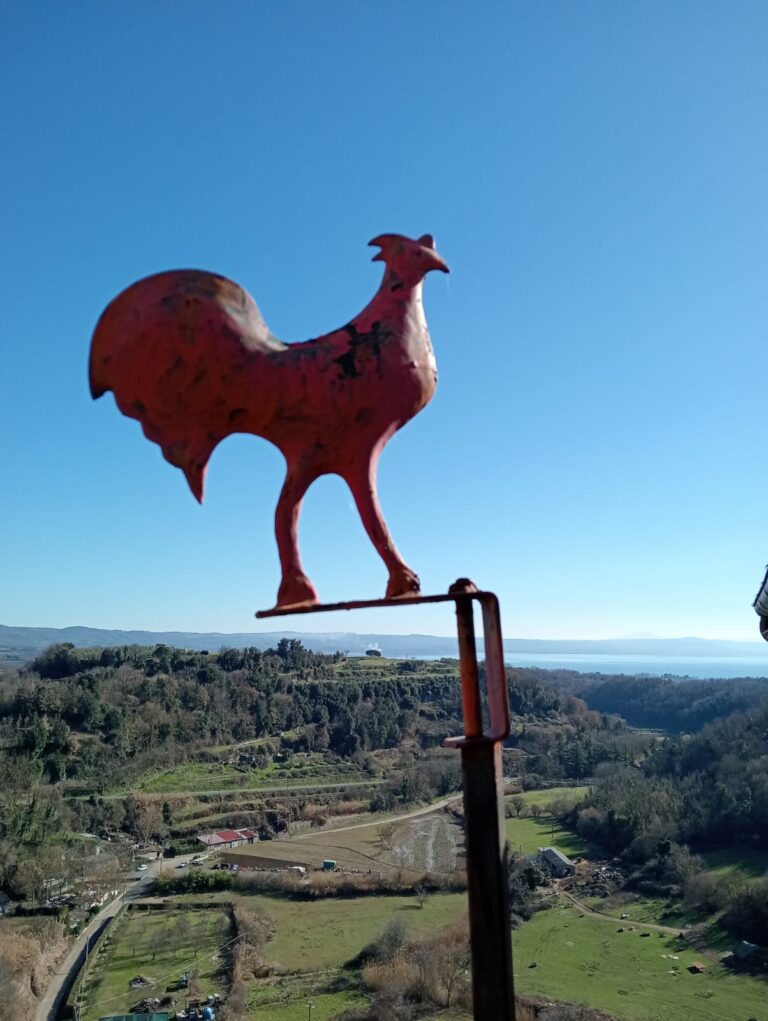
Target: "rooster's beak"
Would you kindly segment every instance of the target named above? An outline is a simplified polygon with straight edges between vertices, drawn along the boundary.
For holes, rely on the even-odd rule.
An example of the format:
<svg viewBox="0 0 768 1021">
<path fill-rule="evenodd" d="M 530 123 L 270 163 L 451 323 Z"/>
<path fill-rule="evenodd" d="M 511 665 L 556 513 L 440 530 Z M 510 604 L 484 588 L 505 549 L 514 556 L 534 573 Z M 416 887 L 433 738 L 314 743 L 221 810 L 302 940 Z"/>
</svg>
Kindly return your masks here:
<svg viewBox="0 0 768 1021">
<path fill-rule="evenodd" d="M 446 273 L 450 273 L 450 269 L 443 259 L 435 251 L 429 252 L 430 269 L 438 270 Z"/>
</svg>

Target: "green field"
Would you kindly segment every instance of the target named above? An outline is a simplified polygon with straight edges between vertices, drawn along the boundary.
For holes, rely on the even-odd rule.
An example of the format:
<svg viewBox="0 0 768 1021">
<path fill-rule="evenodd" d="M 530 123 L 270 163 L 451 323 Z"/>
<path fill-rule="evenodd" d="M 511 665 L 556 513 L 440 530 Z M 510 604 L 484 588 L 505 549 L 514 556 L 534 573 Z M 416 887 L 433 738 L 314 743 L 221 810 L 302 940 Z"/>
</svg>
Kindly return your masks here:
<svg viewBox="0 0 768 1021">
<path fill-rule="evenodd" d="M 740 879 L 747 880 L 763 878 L 768 878 L 768 852 L 744 848 L 729 848 L 716 851 L 705 852 L 700 855 L 704 862 L 707 869 L 717 875 L 730 879 Z"/>
<path fill-rule="evenodd" d="M 327 898 L 311 902 L 304 902 L 258 895 L 247 899 L 249 906 L 259 906 L 274 922 L 275 937 L 265 946 L 268 962 L 286 971 L 316 971 L 340 967 L 353 958 L 396 916 L 406 920 L 411 937 L 435 931 L 466 919 L 466 895 L 448 893 L 429 896 L 421 909 L 415 897 L 391 896 L 374 896 L 349 899 Z"/>
<path fill-rule="evenodd" d="M 506 828 L 507 838 L 513 850 L 524 855 L 533 854 L 539 847 L 552 846 L 569 856 L 588 856 L 591 848 L 584 840 L 571 830 L 562 827 L 548 817 L 536 819 L 527 817 L 506 819 Z"/>
<path fill-rule="evenodd" d="M 527 805 L 535 803 L 543 807 L 547 807 L 555 800 L 562 797 L 574 802 L 578 801 L 588 792 L 590 788 L 586 786 L 580 786 L 576 787 L 555 787 L 547 789 L 532 790 L 522 792 L 520 796 L 522 797 Z"/>
<path fill-rule="evenodd" d="M 261 788 L 324 785 L 362 782 L 376 784 L 382 782 L 369 776 L 351 762 L 326 760 L 320 754 L 297 754 L 287 762 L 274 762 L 262 768 L 239 769 L 231 763 L 219 762 L 188 762 L 171 769 L 142 778 L 136 789 L 143 793 L 171 794 L 176 793 L 207 793 L 218 791 L 257 790 Z"/>
<path fill-rule="evenodd" d="M 282 1000 L 268 1000 L 262 1003 L 252 1000 L 249 1005 L 249 1018 L 255 1021 L 307 1021 L 310 1001 L 312 1005 L 311 1017 L 313 1021 L 330 1021 L 344 1011 L 364 1006 L 369 1002 L 365 997 L 353 991 L 346 991 L 329 993 L 306 991 L 293 991 L 290 987 L 285 991 Z"/>
<path fill-rule="evenodd" d="M 702 922 L 706 919 L 690 910 L 681 899 L 670 899 L 662 897 L 651 898 L 628 892 L 619 892 L 609 897 L 588 897 L 583 900 L 593 910 L 619 918 L 622 913 L 628 914 L 627 924 L 645 922 L 680 929 L 686 926 Z"/>
<path fill-rule="evenodd" d="M 765 1019 L 768 988 L 764 981 L 730 973 L 725 967 L 702 956 L 670 936 L 653 933 L 644 939 L 641 927 L 619 933 L 616 922 L 583 916 L 574 908 L 558 907 L 538 914 L 513 935 L 513 942 L 517 993 L 524 995 L 549 997 L 570 1002 L 579 1002 L 608 1011 L 627 1021 L 743 1021 L 751 1017 Z M 706 973 L 694 976 L 685 969 L 696 959 L 706 964 Z M 662 955 L 676 955 L 676 961 Z"/>
<path fill-rule="evenodd" d="M 95 1021 L 102 1016 L 128 1013 L 132 1005 L 145 996 L 163 997 L 185 971 L 196 971 L 202 995 L 226 991 L 227 950 L 222 948 L 233 935 L 229 913 L 217 907 L 203 910 L 143 912 L 132 911 L 121 916 L 105 936 L 91 962 L 83 987 L 85 1007 L 82 1014 L 84 1021 Z M 128 983 L 139 975 L 152 980 L 152 985 L 132 990 Z M 184 1004 L 184 990 L 173 994 L 179 1003 Z M 186 929 L 181 933 L 179 920 L 186 918 Z"/>
</svg>

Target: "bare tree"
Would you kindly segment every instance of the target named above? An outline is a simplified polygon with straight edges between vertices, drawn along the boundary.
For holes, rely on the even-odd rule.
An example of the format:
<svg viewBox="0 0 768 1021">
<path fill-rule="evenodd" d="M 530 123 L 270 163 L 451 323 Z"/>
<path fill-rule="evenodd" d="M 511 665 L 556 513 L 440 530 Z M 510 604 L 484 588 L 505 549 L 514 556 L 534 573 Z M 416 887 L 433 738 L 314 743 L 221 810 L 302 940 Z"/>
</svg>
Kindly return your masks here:
<svg viewBox="0 0 768 1021">
<path fill-rule="evenodd" d="M 519 794 L 510 797 L 510 803 L 515 812 L 516 816 L 520 817 L 525 807 L 526 802 L 523 796 Z"/>
<path fill-rule="evenodd" d="M 33 902 L 38 902 L 44 883 L 44 877 L 38 861 L 32 859 L 27 859 L 18 866 L 15 879 L 15 883 L 26 897 Z"/>
<path fill-rule="evenodd" d="M 442 952 L 436 962 L 438 966 L 440 976 L 446 995 L 446 1007 L 450 1008 L 454 995 L 468 983 L 470 960 L 470 952 L 468 943 L 465 936 L 452 941 L 446 946 L 442 946 Z"/>
<path fill-rule="evenodd" d="M 191 999 L 199 999 L 202 994 L 202 983 L 197 969 L 190 970 L 188 981 L 188 997 Z"/>
<path fill-rule="evenodd" d="M 532 817 L 537 819 L 543 814 L 544 810 L 543 806 L 536 802 L 532 802 L 529 807 L 529 810 Z"/>
<path fill-rule="evenodd" d="M 204 946 L 207 932 L 205 912 L 199 912 L 191 917 L 191 941 L 194 952 L 194 956 L 197 957 L 199 950 Z"/>
<path fill-rule="evenodd" d="M 174 953 L 178 950 L 183 950 L 185 946 L 190 940 L 190 925 L 186 911 L 181 911 L 176 919 L 173 927 Z"/>
<path fill-rule="evenodd" d="M 164 948 L 167 938 L 167 934 L 163 929 L 157 928 L 151 935 L 149 941 L 149 949 L 152 956 L 152 961 L 154 961 L 158 953 Z"/>
<path fill-rule="evenodd" d="M 378 838 L 381 844 L 387 849 L 391 849 L 392 845 L 392 841 L 396 827 L 394 823 L 390 821 L 380 824 L 378 831 Z"/>
<path fill-rule="evenodd" d="M 136 807 L 136 830 L 141 841 L 145 843 L 149 842 L 152 837 L 161 835 L 165 828 L 161 805 L 157 800 L 140 800 Z"/>
</svg>

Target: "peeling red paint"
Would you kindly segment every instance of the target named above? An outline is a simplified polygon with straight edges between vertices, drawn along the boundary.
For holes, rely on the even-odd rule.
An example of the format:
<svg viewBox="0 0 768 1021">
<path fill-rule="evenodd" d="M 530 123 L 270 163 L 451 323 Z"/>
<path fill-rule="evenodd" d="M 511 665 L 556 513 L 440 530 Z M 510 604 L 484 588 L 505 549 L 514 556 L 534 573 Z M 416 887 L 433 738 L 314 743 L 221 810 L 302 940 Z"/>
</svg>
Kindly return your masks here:
<svg viewBox="0 0 768 1021">
<path fill-rule="evenodd" d="M 388 531 L 377 497 L 376 476 L 379 455 L 390 437 L 430 401 L 437 383 L 436 365 L 421 301 L 423 277 L 431 270 L 449 271 L 428 234 L 416 240 L 388 233 L 373 240 L 386 267 L 381 286 L 368 306 L 340 330 L 303 343 L 286 345 L 271 335 L 251 295 L 232 281 L 207 271 L 173 270 L 142 279 L 118 295 L 102 314 L 93 336 L 90 363 L 91 392 L 95 399 L 111 389 L 121 412 L 140 421 L 146 437 L 159 444 L 168 462 L 182 469 L 196 498 L 202 502 L 206 467 L 216 445 L 232 433 L 252 433 L 273 442 L 287 458 L 286 479 L 276 508 L 275 527 L 282 572 L 277 604 L 281 607 L 316 603 L 318 594 L 302 569 L 298 544 L 298 522 L 303 497 L 311 482 L 322 474 L 338 473 L 350 487 L 366 531 L 389 571 L 388 598 L 419 592 L 419 577 L 402 559 Z"/>
</svg>

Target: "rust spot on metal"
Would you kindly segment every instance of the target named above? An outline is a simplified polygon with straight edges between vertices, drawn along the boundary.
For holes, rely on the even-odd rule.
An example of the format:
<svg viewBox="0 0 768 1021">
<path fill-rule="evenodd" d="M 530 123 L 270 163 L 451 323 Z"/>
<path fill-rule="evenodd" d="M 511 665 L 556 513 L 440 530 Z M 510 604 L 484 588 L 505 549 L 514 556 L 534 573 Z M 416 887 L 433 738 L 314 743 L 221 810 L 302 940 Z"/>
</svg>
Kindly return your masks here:
<svg viewBox="0 0 768 1021">
<path fill-rule="evenodd" d="M 269 440 L 280 448 L 287 461 L 287 474 L 276 512 L 276 533 L 282 571 L 278 605 L 318 600 L 316 592 L 301 568 L 297 533 L 298 511 L 308 486 L 321 474 L 337 473 L 349 484 L 365 529 L 388 569 L 387 596 L 398 597 L 419 591 L 419 576 L 404 562 L 389 534 L 376 494 L 376 473 L 379 454 L 393 434 L 429 402 L 436 388 L 435 364 L 421 304 L 422 279 L 431 270 L 448 270 L 426 235 L 416 241 L 399 235 L 382 235 L 374 240 L 386 269 L 379 290 L 363 311 L 338 330 L 300 344 L 285 345 L 271 334 L 251 296 L 234 282 L 215 274 L 197 270 L 177 270 L 150 276 L 126 289 L 105 310 L 94 333 L 91 354 L 91 388 L 94 398 L 111 388 L 121 409 L 140 421 L 148 437 L 160 444 L 169 461 L 182 469 L 196 498 L 202 499 L 205 468 L 215 445 L 231 433 L 246 431 Z"/>
</svg>

